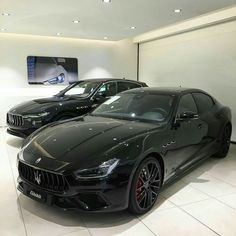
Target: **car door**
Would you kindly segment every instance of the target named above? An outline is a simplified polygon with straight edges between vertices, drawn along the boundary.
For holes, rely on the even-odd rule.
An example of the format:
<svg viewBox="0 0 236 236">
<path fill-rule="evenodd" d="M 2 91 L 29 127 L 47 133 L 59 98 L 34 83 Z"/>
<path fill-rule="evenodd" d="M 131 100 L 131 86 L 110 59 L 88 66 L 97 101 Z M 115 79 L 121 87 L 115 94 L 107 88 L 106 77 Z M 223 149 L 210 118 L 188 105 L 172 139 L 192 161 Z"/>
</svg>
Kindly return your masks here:
<svg viewBox="0 0 236 236">
<path fill-rule="evenodd" d="M 208 127 L 207 123 L 202 120 L 199 115 L 197 106 L 193 97 L 192 94 L 188 93 L 181 96 L 179 101 L 177 110 L 176 115 L 176 119 L 175 123 L 177 124 L 175 132 L 176 147 L 175 156 L 175 167 L 176 171 L 181 170 L 186 168 L 199 158 L 199 152 L 202 146 L 202 141 L 207 133 Z M 193 114 L 192 117 L 187 115 L 184 114 Z"/>
<path fill-rule="evenodd" d="M 218 145 L 214 142 L 216 141 L 222 127 L 220 122 L 219 121 L 219 117 L 217 116 L 218 112 L 217 107 L 213 98 L 209 95 L 202 92 L 194 92 L 192 94 L 195 100 L 199 113 L 199 118 L 208 124 L 208 131 L 206 135 L 202 141 L 202 150 L 200 150 L 204 153 L 208 152 L 209 154 L 212 153 L 214 154 L 216 149 L 215 145 Z"/>
<path fill-rule="evenodd" d="M 208 95 L 204 93 L 200 92 L 194 92 L 192 94 L 195 100 L 196 104 L 198 108 L 199 113 L 199 117 L 203 120 L 207 122 L 209 126 L 208 130 L 208 134 L 205 138 L 204 140 L 204 144 L 206 145 L 210 142 L 215 140 L 215 139 L 218 135 L 219 131 L 221 127 L 220 125 L 221 125 L 216 114 L 216 108 L 214 100 Z"/>
</svg>

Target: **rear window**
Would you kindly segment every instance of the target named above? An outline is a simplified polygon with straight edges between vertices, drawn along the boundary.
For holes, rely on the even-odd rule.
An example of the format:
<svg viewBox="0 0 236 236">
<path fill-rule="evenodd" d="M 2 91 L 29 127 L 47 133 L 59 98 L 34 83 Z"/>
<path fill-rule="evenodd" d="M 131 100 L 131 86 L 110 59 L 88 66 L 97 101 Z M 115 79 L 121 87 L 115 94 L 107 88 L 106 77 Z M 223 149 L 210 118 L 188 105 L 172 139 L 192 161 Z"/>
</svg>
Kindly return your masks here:
<svg viewBox="0 0 236 236">
<path fill-rule="evenodd" d="M 193 96 L 196 102 L 198 108 L 199 114 L 203 114 L 208 112 L 214 106 L 214 102 L 212 98 L 208 95 L 203 93 L 193 93 Z"/>
</svg>

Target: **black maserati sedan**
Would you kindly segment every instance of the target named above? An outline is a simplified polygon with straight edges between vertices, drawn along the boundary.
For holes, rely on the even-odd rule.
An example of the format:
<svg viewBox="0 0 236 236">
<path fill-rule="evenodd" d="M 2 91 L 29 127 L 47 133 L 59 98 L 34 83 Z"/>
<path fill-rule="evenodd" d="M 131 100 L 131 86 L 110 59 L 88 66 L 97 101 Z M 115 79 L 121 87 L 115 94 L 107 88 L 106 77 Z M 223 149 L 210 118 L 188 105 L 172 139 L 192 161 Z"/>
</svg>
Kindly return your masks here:
<svg viewBox="0 0 236 236">
<path fill-rule="evenodd" d="M 150 210 L 156 201 L 163 186 L 172 181 L 204 159 L 214 155 L 220 158 L 225 157 L 229 150 L 232 126 L 231 121 L 231 112 L 229 108 L 220 104 L 217 100 L 202 90 L 178 88 L 140 88 L 123 92 L 106 101 L 90 114 L 65 121 L 60 121 L 47 125 L 36 131 L 25 140 L 17 159 L 19 175 L 18 182 L 18 189 L 25 195 L 40 202 L 66 209 L 78 209 L 86 211 L 104 212 L 124 210 L 128 208 L 132 213 L 142 214 Z"/>
<path fill-rule="evenodd" d="M 106 100 L 120 92 L 134 88 L 147 87 L 145 83 L 130 80 L 118 79 L 91 79 L 89 80 L 82 80 L 72 84 L 67 87 L 54 96 L 48 98 L 38 99 L 20 104 L 12 108 L 7 114 L 7 123 L 8 127 L 7 132 L 13 135 L 25 138 L 34 131 L 42 126 L 55 121 L 68 119 L 88 113 Z"/>
</svg>

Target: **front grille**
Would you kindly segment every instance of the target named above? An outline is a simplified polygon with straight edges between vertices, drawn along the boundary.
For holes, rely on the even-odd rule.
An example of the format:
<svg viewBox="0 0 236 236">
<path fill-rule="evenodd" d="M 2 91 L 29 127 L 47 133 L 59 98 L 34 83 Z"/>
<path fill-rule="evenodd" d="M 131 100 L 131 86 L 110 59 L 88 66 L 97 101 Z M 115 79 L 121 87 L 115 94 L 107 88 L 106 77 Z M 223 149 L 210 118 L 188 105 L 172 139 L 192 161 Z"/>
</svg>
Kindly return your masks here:
<svg viewBox="0 0 236 236">
<path fill-rule="evenodd" d="M 57 192 L 63 192 L 67 191 L 69 187 L 64 175 L 57 174 L 42 170 L 34 168 L 25 164 L 21 162 L 19 162 L 19 173 L 20 177 L 33 184 L 47 190 Z"/>
<path fill-rule="evenodd" d="M 7 116 L 7 123 L 11 125 L 16 126 L 18 127 L 23 126 L 24 122 L 23 117 L 19 115 L 16 115 L 8 113 Z"/>
</svg>

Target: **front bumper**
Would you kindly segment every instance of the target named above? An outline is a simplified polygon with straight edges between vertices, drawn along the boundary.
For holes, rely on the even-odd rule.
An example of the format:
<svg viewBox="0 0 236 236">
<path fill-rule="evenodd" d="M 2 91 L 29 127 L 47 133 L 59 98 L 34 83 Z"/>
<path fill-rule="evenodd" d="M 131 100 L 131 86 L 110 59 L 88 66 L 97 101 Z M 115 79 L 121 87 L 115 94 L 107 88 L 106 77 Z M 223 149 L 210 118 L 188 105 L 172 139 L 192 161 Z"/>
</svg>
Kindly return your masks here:
<svg viewBox="0 0 236 236">
<path fill-rule="evenodd" d="M 112 212 L 124 210 L 128 207 L 128 184 L 123 184 L 119 187 L 115 186 L 112 186 L 104 181 L 97 183 L 93 183 L 93 185 L 87 183 L 83 186 L 71 186 L 67 192 L 59 193 L 45 190 L 32 184 L 20 177 L 18 177 L 18 190 L 26 196 L 32 199 L 45 204 L 63 209 L 64 210 L 75 210 L 91 212 Z"/>
<path fill-rule="evenodd" d="M 7 130 L 7 134 L 8 133 L 15 136 L 22 138 L 26 138 L 27 137 L 37 129 L 32 128 L 26 129 L 22 129 L 10 128 L 10 126 Z"/>
<path fill-rule="evenodd" d="M 35 131 L 36 130 L 49 123 L 50 123 L 51 118 L 50 116 L 34 118 L 27 118 L 22 115 L 19 114 L 7 113 L 6 122 L 8 127 L 7 131 L 9 134 L 23 138 L 25 138 Z"/>
</svg>

